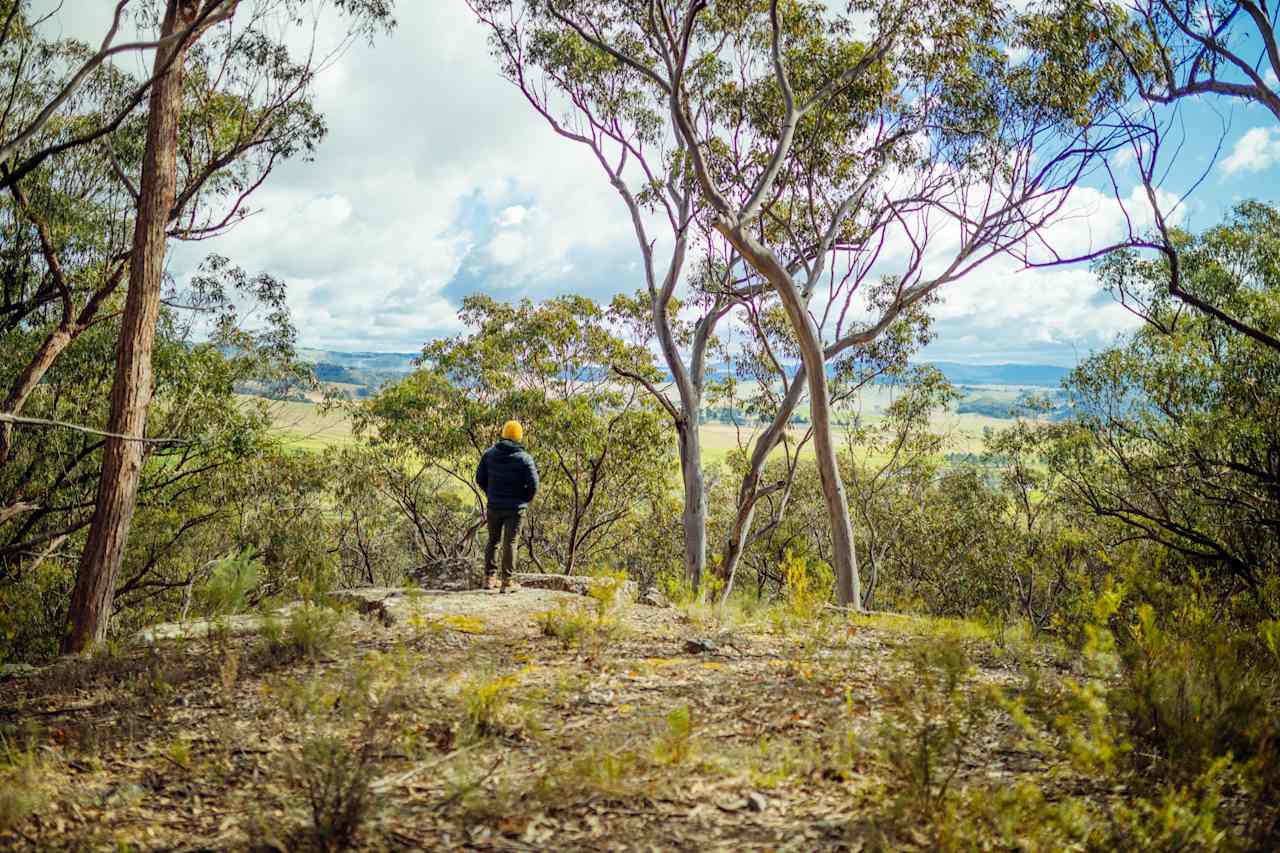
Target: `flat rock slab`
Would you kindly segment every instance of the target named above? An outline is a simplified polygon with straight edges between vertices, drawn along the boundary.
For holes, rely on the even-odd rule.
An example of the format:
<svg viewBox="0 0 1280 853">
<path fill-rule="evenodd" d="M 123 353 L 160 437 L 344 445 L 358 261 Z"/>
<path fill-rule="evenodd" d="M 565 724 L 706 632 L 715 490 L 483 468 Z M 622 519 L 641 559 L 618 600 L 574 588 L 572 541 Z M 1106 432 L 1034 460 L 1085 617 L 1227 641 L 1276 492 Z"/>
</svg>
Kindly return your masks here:
<svg viewBox="0 0 1280 853">
<path fill-rule="evenodd" d="M 39 671 L 37 667 L 24 663 L 0 664 L 0 681 L 16 678 L 23 678 L 33 676 Z"/>
<path fill-rule="evenodd" d="M 134 636 L 135 642 L 152 643 L 165 640 L 204 638 L 215 632 L 225 632 L 231 635 L 239 635 L 259 633 L 268 618 L 286 616 L 297 605 L 290 605 L 270 615 L 250 614 L 242 614 L 210 619 L 193 620 L 185 622 L 163 623 L 151 626 L 140 631 Z"/>
<path fill-rule="evenodd" d="M 390 625 L 399 621 L 405 610 L 411 608 L 419 612 L 446 615 L 483 615 L 497 604 L 489 600 L 500 593 L 487 590 L 424 589 L 410 587 L 368 587 L 331 591 L 325 598 L 339 607 L 347 606 L 364 615 Z M 149 643 L 166 640 L 203 638 L 217 632 L 239 635 L 259 633 L 268 619 L 286 618 L 302 602 L 294 602 L 269 614 L 246 614 L 153 625 L 137 633 L 134 638 L 136 642 Z M 594 577 L 531 573 L 515 573 L 512 578 L 526 589 L 515 591 L 514 596 L 523 604 L 549 606 L 554 604 L 553 592 L 587 596 L 595 584 L 603 582 Z M 652 589 L 641 598 L 633 581 L 623 581 L 620 592 L 626 600 L 656 607 L 670 606 L 661 595 Z"/>
<path fill-rule="evenodd" d="M 513 573 L 512 578 L 524 587 L 554 590 L 588 596 L 593 586 L 604 581 L 595 577 L 534 573 Z M 629 600 L 634 601 L 638 595 L 638 590 L 634 581 L 622 581 L 620 592 Z"/>
</svg>

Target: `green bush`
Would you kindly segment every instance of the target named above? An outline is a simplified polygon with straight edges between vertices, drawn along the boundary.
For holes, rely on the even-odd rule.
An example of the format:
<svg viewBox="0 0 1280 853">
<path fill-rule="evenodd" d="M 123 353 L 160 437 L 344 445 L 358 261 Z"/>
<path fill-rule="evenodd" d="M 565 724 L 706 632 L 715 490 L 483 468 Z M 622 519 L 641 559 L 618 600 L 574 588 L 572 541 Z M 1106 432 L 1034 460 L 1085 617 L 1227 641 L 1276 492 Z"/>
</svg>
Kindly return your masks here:
<svg viewBox="0 0 1280 853">
<path fill-rule="evenodd" d="M 509 714 L 512 696 L 520 683 L 515 675 L 495 676 L 490 673 L 482 673 L 473 677 L 461 686 L 460 697 L 463 714 L 462 726 L 464 738 L 473 741 L 509 732 L 517 728 Z"/>
<path fill-rule="evenodd" d="M 569 607 L 562 604 L 553 609 L 542 612 L 536 618 L 537 624 L 543 635 L 559 640 L 565 649 L 579 646 L 583 640 L 595 627 L 596 617 L 582 607 Z"/>
<path fill-rule="evenodd" d="M 564 648 L 601 647 L 619 638 L 624 631 L 617 612 L 622 605 L 621 594 L 627 578 L 621 571 L 594 576 L 587 592 L 592 605 L 559 603 L 555 608 L 538 614 L 536 622 L 543 635 L 559 640 Z"/>
<path fill-rule="evenodd" d="M 1161 772 L 1184 782 L 1199 776 L 1219 758 L 1230 756 L 1239 761 L 1250 761 L 1270 746 L 1265 737 L 1272 704 L 1277 698 L 1276 667 L 1280 660 L 1255 657 L 1256 638 L 1217 621 L 1191 607 L 1184 609 L 1176 631 L 1161 626 L 1152 607 L 1142 604 L 1120 647 L 1123 663 L 1123 687 L 1113 692 L 1113 703 L 1127 718 L 1133 739 L 1142 746 L 1141 754 L 1156 757 Z M 1275 622 L 1260 627 L 1260 634 L 1274 630 Z"/>
<path fill-rule="evenodd" d="M 658 763 L 675 765 L 684 763 L 693 755 L 695 744 L 694 737 L 695 723 L 691 708 L 686 704 L 673 709 L 665 716 L 665 728 L 660 734 L 654 746 L 654 756 Z"/>
<path fill-rule="evenodd" d="M 41 786 L 41 770 L 35 753 L 29 750 L 19 750 L 0 736 L 0 833 L 15 830 L 41 807 L 49 795 Z"/>
<path fill-rule="evenodd" d="M 318 851 L 333 851 L 350 849 L 358 830 L 375 804 L 371 788 L 374 752 L 370 739 L 354 748 L 343 736 L 323 735 L 306 740 L 289 766 L 289 777 L 307 803 L 311 822 L 303 831 L 301 840 L 311 849 Z"/>
<path fill-rule="evenodd" d="M 322 606 L 309 603 L 302 603 L 290 611 L 285 621 L 273 616 L 265 619 L 262 627 L 263 651 L 270 662 L 285 663 L 301 658 L 316 658 L 334 653 L 340 644 L 338 630 L 345 618 L 342 613 Z"/>
<path fill-rule="evenodd" d="M 212 616 L 233 614 L 245 610 L 248 595 L 258 586 L 261 566 L 247 548 L 236 555 L 215 561 L 208 579 L 198 595 L 202 612 Z"/>
<path fill-rule="evenodd" d="M 769 613 L 776 631 L 783 633 L 798 627 L 813 627 L 819 623 L 834 588 L 834 572 L 828 563 L 799 551 L 787 548 L 777 571 L 782 579 L 781 600 Z"/>
<path fill-rule="evenodd" d="M 977 739 L 983 734 L 997 705 L 990 693 L 979 690 L 974 681 L 974 669 L 962 647 L 952 639 L 922 640 L 906 653 L 908 666 L 902 675 L 886 684 L 884 694 L 888 707 L 878 738 L 880 758 L 892 769 L 901 786 L 894 798 L 898 812 L 928 821 L 940 814 L 948 804 L 952 787 Z"/>
</svg>

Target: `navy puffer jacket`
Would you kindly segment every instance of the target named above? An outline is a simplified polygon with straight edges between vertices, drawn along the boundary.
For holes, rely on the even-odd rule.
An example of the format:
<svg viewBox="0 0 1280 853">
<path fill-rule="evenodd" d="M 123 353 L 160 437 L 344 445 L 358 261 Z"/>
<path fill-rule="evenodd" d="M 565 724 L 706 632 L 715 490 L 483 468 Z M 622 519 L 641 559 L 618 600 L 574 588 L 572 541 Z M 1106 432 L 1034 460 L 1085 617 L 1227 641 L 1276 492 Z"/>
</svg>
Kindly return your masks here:
<svg viewBox="0 0 1280 853">
<path fill-rule="evenodd" d="M 533 458 L 520 443 L 503 438 L 483 454 L 476 471 L 475 481 L 487 495 L 489 507 L 496 510 L 518 510 L 526 508 L 537 492 L 539 485 L 539 478 Z"/>
</svg>

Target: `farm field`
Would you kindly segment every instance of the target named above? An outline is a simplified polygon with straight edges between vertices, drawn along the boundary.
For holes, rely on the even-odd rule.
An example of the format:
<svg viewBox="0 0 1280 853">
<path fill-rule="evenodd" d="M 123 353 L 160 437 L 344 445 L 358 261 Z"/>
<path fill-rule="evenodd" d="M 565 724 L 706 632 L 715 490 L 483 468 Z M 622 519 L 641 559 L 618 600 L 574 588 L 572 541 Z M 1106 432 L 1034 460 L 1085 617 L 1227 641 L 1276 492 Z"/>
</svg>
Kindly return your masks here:
<svg viewBox="0 0 1280 853">
<path fill-rule="evenodd" d="M 268 400 L 245 396 L 244 401 L 265 405 L 273 420 L 277 432 L 290 447 L 303 450 L 318 450 L 352 441 L 351 423 L 340 411 L 322 411 L 322 406 L 313 402 Z M 1012 421 L 972 413 L 960 414 L 949 413 L 935 417 L 934 428 L 951 436 L 951 451 L 964 453 L 981 451 L 983 431 L 988 428 L 997 429 L 1008 426 Z M 704 460 L 708 464 L 722 463 L 731 452 L 742 446 L 749 447 L 763 428 L 749 425 L 737 426 L 725 423 L 709 423 L 702 426 Z M 857 412 L 864 422 L 874 423 L 880 419 L 890 396 L 879 389 L 865 396 Z M 798 440 L 804 433 L 804 426 L 796 426 L 791 433 Z M 1004 391 L 1012 399 L 1019 393 L 1019 389 Z M 982 392 L 989 396 L 994 389 L 983 387 Z"/>
<path fill-rule="evenodd" d="M 352 440 L 352 427 L 350 421 L 342 412 L 336 411 L 323 412 L 319 404 L 312 402 L 270 400 L 245 396 L 243 400 L 249 405 L 264 405 L 272 418 L 274 429 L 291 448 L 307 450 L 318 450 L 347 443 Z"/>
</svg>

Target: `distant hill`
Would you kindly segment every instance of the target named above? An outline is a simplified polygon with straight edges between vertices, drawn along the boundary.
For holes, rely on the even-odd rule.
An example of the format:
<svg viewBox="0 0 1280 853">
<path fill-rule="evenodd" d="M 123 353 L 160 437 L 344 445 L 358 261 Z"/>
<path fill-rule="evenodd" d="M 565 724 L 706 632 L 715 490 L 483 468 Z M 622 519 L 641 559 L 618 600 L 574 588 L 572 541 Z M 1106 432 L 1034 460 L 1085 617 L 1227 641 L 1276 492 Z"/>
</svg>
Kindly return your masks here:
<svg viewBox="0 0 1280 853">
<path fill-rule="evenodd" d="M 306 362 L 317 364 L 324 363 L 349 369 L 372 370 L 408 374 L 413 368 L 412 362 L 419 353 L 344 352 L 309 348 L 299 348 L 297 352 L 300 359 Z"/>
<path fill-rule="evenodd" d="M 1055 387 L 1070 373 L 1070 368 L 1049 365 L 1031 364 L 966 364 L 950 362 L 927 362 L 942 372 L 953 385 L 1008 385 Z"/>
<path fill-rule="evenodd" d="M 321 382 L 349 384 L 362 387 L 365 394 L 374 392 L 386 383 L 396 381 L 413 370 L 412 360 L 418 357 L 416 353 L 349 352 L 304 348 L 297 350 L 300 360 L 314 365 L 317 377 Z"/>
<path fill-rule="evenodd" d="M 385 352 L 349 352 L 300 347 L 298 354 L 302 360 L 316 365 L 318 377 L 323 381 L 348 383 L 367 386 L 371 392 L 388 382 L 397 380 L 414 369 L 413 361 L 419 353 Z M 926 363 L 939 369 L 952 384 L 959 386 L 1012 386 L 1056 388 L 1069 372 L 1070 368 L 1040 364 L 972 364 L 939 361 Z"/>
</svg>

